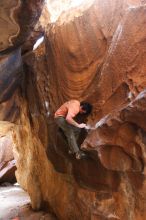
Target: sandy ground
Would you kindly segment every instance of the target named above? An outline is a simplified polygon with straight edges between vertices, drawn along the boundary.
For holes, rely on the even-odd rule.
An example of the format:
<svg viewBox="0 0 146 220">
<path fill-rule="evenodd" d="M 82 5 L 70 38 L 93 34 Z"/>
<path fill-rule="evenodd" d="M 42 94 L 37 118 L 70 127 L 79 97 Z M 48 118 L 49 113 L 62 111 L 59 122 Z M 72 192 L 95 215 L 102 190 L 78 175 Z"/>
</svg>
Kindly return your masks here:
<svg viewBox="0 0 146 220">
<path fill-rule="evenodd" d="M 55 220 L 55 218 L 50 214 L 46 213 L 42 211 L 38 212 L 35 212 L 31 209 L 29 196 L 28 196 L 26 192 L 21 189 L 20 186 L 16 185 L 17 186 L 10 185 L 12 186 L 0 186 L 0 220 Z"/>
</svg>

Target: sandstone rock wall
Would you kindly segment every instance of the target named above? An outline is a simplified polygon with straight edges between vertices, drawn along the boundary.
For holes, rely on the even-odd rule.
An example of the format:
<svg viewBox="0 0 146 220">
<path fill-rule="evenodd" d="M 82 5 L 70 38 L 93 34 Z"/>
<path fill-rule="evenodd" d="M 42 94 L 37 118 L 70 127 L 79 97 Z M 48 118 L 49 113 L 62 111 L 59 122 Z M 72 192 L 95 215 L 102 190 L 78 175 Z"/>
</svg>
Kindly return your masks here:
<svg viewBox="0 0 146 220">
<path fill-rule="evenodd" d="M 0 5 L 0 15 L 1 13 L 0 22 L 0 30 L 1 34 L 0 39 L 0 48 L 1 54 L 14 49 L 15 48 L 21 45 L 26 39 L 29 35 L 37 21 L 40 15 L 44 0 L 29 0 L 25 1 L 21 0 L 12 0 L 14 1 L 8 0 L 1 0 Z"/>
<path fill-rule="evenodd" d="M 23 72 L 17 70 L 21 67 L 20 50 L 16 51 L 1 59 L 1 70 L 0 79 L 2 83 L 0 98 L 2 107 L 0 111 L 1 120 L 6 122 L 6 128 L 11 121 L 12 126 L 5 134 L 11 137 L 17 169 L 16 176 L 19 183 L 30 195 L 33 209 L 37 210 L 45 207 L 55 213 L 56 218 L 66 220 L 79 219 L 87 220 L 91 219 L 98 220 L 111 219 L 144 220 L 146 212 L 145 201 L 145 159 L 145 141 L 146 133 L 145 119 L 146 115 L 145 66 L 146 37 L 144 28 L 146 21 L 146 1 L 134 0 L 115 0 L 103 1 L 97 0 L 89 4 L 84 4 L 61 13 L 56 21 L 48 25 L 44 33 L 45 41 L 34 51 L 30 51 L 33 43 L 23 45 L 25 53 L 23 57 Z M 63 102 L 72 98 L 76 98 L 80 100 L 87 100 L 93 104 L 94 110 L 86 122 L 95 129 L 88 132 L 83 131 L 78 142 L 84 150 L 88 151 L 89 159 L 77 161 L 73 156 L 69 155 L 66 142 L 53 120 L 53 113 Z M 27 30 L 35 23 L 37 16 L 33 17 L 33 9 L 37 8 L 38 16 L 40 11 L 39 5 L 42 1 L 32 2 L 20 6 L 27 10 L 31 8 L 29 15 L 32 19 Z M 19 62 L 10 62 L 13 55 Z M 22 36 L 26 29 L 22 28 L 20 32 Z M 52 1 L 49 2 L 51 8 Z M 16 37 L 16 47 L 18 41 Z M 7 48 L 12 48 L 9 44 Z M 10 67 L 12 63 L 14 68 Z"/>
<path fill-rule="evenodd" d="M 20 90 L 19 88 L 21 83 L 22 75 L 22 63 L 20 49 L 19 49 L 6 56 L 1 57 L 0 64 L 0 83 L 1 81 L 0 90 L 0 144 L 0 182 L 15 182 L 16 180 L 14 173 L 16 169 L 16 166 L 14 158 L 12 149 L 14 145 L 12 137 L 12 135 L 11 128 L 15 125 L 12 123 L 16 123 L 19 118 L 19 112 L 20 114 L 19 105 L 19 96 Z"/>
<path fill-rule="evenodd" d="M 8 181 L 9 182 L 15 182 L 16 180 L 14 173 L 16 169 L 16 167 L 12 149 L 14 145 L 14 141 L 12 138 L 12 132 L 5 128 L 9 127 L 10 122 L 14 124 L 19 124 L 20 114 L 20 109 L 21 103 L 20 98 L 23 92 L 24 77 L 22 63 L 21 50 L 20 46 L 26 39 L 32 30 L 33 27 L 37 21 L 41 11 L 43 1 L 16 1 L 2 0 L 0 3 L 0 29 L 1 33 L 0 38 L 0 125 L 1 129 L 0 138 L 0 149 L 1 153 L 0 168 L 0 182 Z"/>
</svg>

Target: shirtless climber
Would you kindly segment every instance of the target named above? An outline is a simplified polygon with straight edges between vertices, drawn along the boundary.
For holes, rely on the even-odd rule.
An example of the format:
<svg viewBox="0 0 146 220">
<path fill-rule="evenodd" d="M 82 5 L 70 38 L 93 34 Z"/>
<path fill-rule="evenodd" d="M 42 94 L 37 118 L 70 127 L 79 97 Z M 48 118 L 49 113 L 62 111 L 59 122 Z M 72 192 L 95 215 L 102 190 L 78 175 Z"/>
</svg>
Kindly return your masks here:
<svg viewBox="0 0 146 220">
<path fill-rule="evenodd" d="M 83 123 L 80 124 L 75 121 L 74 118 L 78 113 L 87 115 L 91 113 L 92 109 L 92 105 L 86 102 L 81 102 L 81 103 L 77 100 L 71 100 L 69 101 L 64 103 L 55 113 L 54 117 L 57 124 L 63 131 L 67 139 L 69 146 L 69 153 L 75 154 L 77 160 L 78 159 L 86 158 L 86 154 L 82 151 L 79 148 L 77 144 L 77 136 L 79 135 L 81 128 L 87 128 L 87 125 Z"/>
</svg>

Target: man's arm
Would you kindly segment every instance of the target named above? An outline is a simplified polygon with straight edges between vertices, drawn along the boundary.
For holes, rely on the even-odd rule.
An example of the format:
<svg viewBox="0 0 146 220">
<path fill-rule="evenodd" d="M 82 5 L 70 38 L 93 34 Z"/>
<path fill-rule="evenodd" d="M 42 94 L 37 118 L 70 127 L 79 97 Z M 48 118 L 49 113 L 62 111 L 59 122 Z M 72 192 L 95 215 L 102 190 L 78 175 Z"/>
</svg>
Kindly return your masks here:
<svg viewBox="0 0 146 220">
<path fill-rule="evenodd" d="M 86 128 L 87 125 L 83 123 L 80 124 L 76 122 L 76 121 L 72 118 L 76 116 L 71 116 L 73 115 L 68 112 L 67 116 L 66 117 L 66 121 L 70 124 L 76 126 L 74 127 L 82 128 Z"/>
<path fill-rule="evenodd" d="M 86 126 L 86 124 L 82 123 L 80 124 L 75 121 L 72 117 L 72 116 L 68 114 L 66 118 L 66 121 L 70 124 L 75 126 L 79 128 L 85 128 Z"/>
</svg>

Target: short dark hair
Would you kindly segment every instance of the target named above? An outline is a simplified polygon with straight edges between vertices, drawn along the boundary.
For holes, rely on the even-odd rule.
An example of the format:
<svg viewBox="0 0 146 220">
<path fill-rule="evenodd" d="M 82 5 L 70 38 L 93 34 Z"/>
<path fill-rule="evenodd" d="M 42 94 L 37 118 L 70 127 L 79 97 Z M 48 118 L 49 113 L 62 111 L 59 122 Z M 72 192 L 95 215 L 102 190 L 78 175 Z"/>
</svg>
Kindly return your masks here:
<svg viewBox="0 0 146 220">
<path fill-rule="evenodd" d="M 83 114 L 87 114 L 87 115 L 91 113 L 92 112 L 92 108 L 93 108 L 91 104 L 87 102 L 82 101 L 80 104 L 80 105 L 84 111 L 87 111 Z"/>
</svg>

